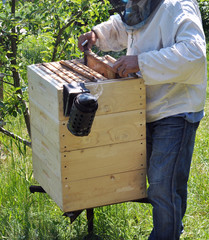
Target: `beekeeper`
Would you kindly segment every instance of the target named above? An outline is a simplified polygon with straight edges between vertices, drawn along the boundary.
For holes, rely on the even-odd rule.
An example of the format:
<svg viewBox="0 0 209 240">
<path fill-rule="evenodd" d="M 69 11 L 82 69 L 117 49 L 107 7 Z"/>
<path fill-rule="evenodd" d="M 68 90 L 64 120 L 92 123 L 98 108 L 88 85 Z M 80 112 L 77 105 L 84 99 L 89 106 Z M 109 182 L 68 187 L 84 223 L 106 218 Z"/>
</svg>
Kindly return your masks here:
<svg viewBox="0 0 209 240">
<path fill-rule="evenodd" d="M 148 240 L 178 240 L 183 229 L 182 220 L 186 210 L 187 196 L 187 186 L 196 133 L 200 121 L 204 115 L 204 107 L 207 81 L 206 72 L 206 44 L 198 4 L 195 0 L 131 0 L 126 2 L 122 1 L 111 1 L 119 14 L 110 17 L 108 21 L 95 26 L 92 30 L 80 36 L 78 46 L 83 51 L 82 43 L 87 39 L 89 48 L 95 44 L 103 51 L 120 51 L 127 48 L 127 55 L 122 57 L 114 64 L 114 68 L 121 77 L 126 77 L 130 73 L 136 73 L 141 74 L 146 85 L 147 103 L 147 174 L 149 183 L 148 198 L 153 207 L 153 229 Z"/>
</svg>

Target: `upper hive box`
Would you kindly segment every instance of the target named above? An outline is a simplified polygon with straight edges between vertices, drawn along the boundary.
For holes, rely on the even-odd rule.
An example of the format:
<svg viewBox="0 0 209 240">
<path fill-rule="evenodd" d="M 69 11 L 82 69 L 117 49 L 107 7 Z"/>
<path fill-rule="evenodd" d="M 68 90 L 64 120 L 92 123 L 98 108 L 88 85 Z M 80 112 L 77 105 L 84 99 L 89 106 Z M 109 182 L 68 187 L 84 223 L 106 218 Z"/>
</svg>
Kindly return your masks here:
<svg viewBox="0 0 209 240">
<path fill-rule="evenodd" d="M 146 151 L 145 110 L 146 106 L 145 87 L 142 79 L 138 78 L 107 79 L 77 61 L 66 61 L 32 65 L 28 67 L 29 97 L 31 118 L 32 153 L 34 176 L 37 181 L 64 212 L 68 212 L 111 204 L 140 199 L 146 197 Z M 63 85 L 74 81 L 81 82 L 85 82 L 85 86 L 90 90 L 91 94 L 98 96 L 98 108 L 89 136 L 78 137 L 71 134 L 67 128 L 67 124 L 69 117 L 65 117 L 63 110 Z M 84 74 L 80 74 L 82 69 Z M 73 65 L 73 71 L 70 65 Z"/>
</svg>

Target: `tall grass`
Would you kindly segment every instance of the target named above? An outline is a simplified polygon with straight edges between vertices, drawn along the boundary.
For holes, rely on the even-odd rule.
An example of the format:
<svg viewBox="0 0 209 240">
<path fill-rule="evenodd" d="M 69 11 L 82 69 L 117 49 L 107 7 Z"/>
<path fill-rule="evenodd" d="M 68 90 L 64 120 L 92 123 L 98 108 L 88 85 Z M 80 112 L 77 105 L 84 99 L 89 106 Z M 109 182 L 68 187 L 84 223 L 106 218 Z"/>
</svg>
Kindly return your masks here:
<svg viewBox="0 0 209 240">
<path fill-rule="evenodd" d="M 31 149 L 25 147 L 14 140 L 10 139 L 4 135 L 0 135 L 0 239 L 17 240 L 81 240 L 87 233 L 87 219 L 86 221 L 85 210 L 72 225 L 69 219 L 62 216 L 62 212 L 48 196 L 47 194 L 39 193 L 31 194 L 29 190 L 30 185 L 37 184 L 32 175 L 32 162 Z M 180 239 L 187 240 L 209 240 L 209 203 L 208 199 L 209 193 L 208 183 L 209 167 L 209 89 L 208 87 L 206 105 L 205 109 L 206 115 L 201 123 L 197 133 L 196 141 L 189 183 L 188 208 L 184 219 L 185 231 Z M 105 240 L 143 240 L 147 239 L 152 228 L 152 209 L 149 204 L 131 203 L 130 202 L 97 208 L 95 209 L 94 228 L 95 233 L 100 236 Z M 9 130 L 15 129 L 17 134 L 24 135 L 23 122 L 22 118 L 18 117 L 15 121 L 6 125 Z"/>
</svg>

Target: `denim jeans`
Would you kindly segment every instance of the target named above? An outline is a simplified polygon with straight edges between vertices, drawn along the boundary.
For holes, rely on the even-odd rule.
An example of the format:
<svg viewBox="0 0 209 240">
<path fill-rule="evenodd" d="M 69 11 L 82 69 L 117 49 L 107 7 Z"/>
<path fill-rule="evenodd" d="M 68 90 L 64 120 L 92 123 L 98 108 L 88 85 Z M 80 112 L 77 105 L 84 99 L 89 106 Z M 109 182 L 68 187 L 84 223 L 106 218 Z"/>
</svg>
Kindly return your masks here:
<svg viewBox="0 0 209 240">
<path fill-rule="evenodd" d="M 187 182 L 188 180 L 196 133 L 199 123 L 191 123 L 180 117 L 169 117 L 161 120 L 150 123 L 147 124 L 147 171 L 149 185 L 148 192 L 148 198 L 153 207 L 153 229 L 149 238 L 149 240 L 176 240 L 180 238 L 182 227 L 182 220 L 186 210 L 187 200 Z"/>
</svg>

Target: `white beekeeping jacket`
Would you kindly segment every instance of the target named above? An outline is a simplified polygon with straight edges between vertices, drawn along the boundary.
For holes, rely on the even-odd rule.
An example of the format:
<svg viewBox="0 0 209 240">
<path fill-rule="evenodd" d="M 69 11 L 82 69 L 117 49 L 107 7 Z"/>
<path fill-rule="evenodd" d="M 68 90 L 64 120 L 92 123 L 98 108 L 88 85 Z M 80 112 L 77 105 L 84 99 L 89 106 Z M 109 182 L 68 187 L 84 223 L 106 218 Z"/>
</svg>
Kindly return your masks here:
<svg viewBox="0 0 209 240">
<path fill-rule="evenodd" d="M 165 0 L 151 16 L 148 23 L 140 29 L 132 31 L 127 31 L 119 15 L 113 15 L 108 21 L 98 25 L 93 28 L 99 38 L 97 42 L 98 47 L 104 51 L 118 51 L 127 48 L 127 55 L 137 55 L 140 70 L 146 85 L 147 97 L 147 122 L 151 122 L 166 117 L 181 113 L 198 112 L 203 110 L 205 101 L 207 80 L 207 69 L 205 36 L 203 31 L 201 17 L 196 0 Z"/>
</svg>

